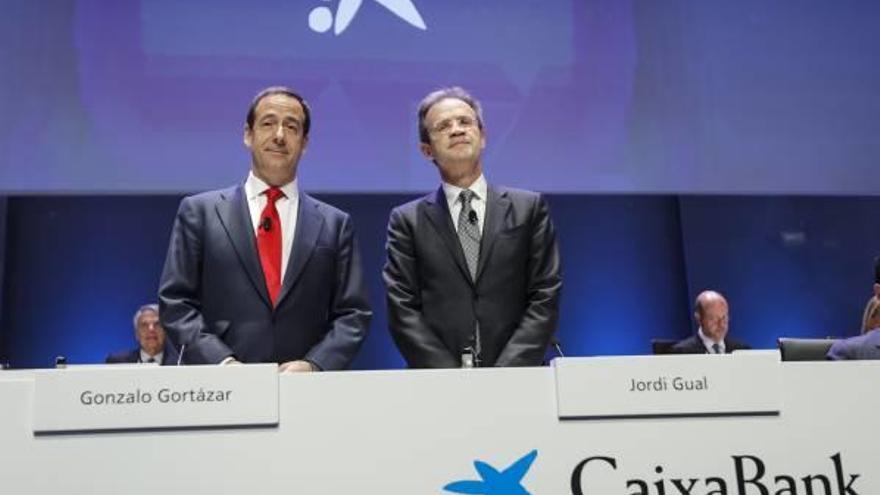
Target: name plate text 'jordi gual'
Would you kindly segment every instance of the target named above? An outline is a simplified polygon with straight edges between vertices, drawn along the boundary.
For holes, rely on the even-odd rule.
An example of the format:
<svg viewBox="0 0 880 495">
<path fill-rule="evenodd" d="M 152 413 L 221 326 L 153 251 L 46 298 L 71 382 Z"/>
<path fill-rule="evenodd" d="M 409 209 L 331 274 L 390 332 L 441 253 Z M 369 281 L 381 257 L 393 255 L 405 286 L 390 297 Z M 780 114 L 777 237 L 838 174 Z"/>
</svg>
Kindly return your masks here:
<svg viewBox="0 0 880 495">
<path fill-rule="evenodd" d="M 654 417 L 778 415 L 780 410 L 780 359 L 777 351 L 748 351 L 727 355 L 686 355 L 561 358 L 554 361 L 557 392 L 558 412 L 560 419 L 596 419 Z"/>
</svg>

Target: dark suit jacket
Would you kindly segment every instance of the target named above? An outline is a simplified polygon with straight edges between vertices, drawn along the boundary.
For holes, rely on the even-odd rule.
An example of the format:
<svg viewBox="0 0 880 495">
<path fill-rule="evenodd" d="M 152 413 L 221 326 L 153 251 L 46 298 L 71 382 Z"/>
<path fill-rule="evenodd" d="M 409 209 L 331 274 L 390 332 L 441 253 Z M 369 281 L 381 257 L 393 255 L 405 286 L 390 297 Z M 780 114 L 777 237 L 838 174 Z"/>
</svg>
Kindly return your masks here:
<svg viewBox="0 0 880 495">
<path fill-rule="evenodd" d="M 134 349 L 110 354 L 106 357 L 105 362 L 109 364 L 134 363 L 140 363 L 140 347 Z M 163 366 L 173 366 L 177 364 L 179 355 L 171 343 L 166 339 L 163 351 L 163 358 L 160 364 Z"/>
<path fill-rule="evenodd" d="M 828 359 L 835 360 L 875 360 L 880 359 L 880 329 L 874 329 L 865 334 L 850 338 L 839 340 L 834 343 L 829 350 L 827 355 Z"/>
<path fill-rule="evenodd" d="M 398 348 L 411 367 L 460 367 L 462 350 L 469 345 L 477 322 L 480 330 L 483 366 L 524 366 L 541 364 L 549 341 L 557 326 L 561 280 L 558 247 L 547 204 L 539 194 L 520 190 L 489 187 L 487 205 L 476 279 L 471 279 L 442 188 L 427 196 L 396 208 L 392 211 L 388 227 L 387 260 L 383 274 L 387 290 L 390 329 Z"/>
<path fill-rule="evenodd" d="M 709 353 L 699 336 L 695 334 L 673 345 L 671 349 L 671 353 L 676 354 L 707 354 Z M 743 350 L 752 349 L 748 345 L 727 337 L 724 339 L 725 347 L 725 353 L 731 353 L 736 350 Z"/>
<path fill-rule="evenodd" d="M 371 316 L 351 220 L 347 214 L 301 192 L 293 246 L 276 307 L 272 308 L 259 259 L 254 232 L 243 187 L 239 186 L 184 198 L 180 205 L 172 233 L 159 291 L 161 321 L 167 333 L 178 347 L 184 345 L 184 360 L 188 363 L 219 363 L 230 355 L 244 362 L 281 362 L 304 359 L 324 370 L 344 369 L 350 364 L 365 337 Z"/>
</svg>

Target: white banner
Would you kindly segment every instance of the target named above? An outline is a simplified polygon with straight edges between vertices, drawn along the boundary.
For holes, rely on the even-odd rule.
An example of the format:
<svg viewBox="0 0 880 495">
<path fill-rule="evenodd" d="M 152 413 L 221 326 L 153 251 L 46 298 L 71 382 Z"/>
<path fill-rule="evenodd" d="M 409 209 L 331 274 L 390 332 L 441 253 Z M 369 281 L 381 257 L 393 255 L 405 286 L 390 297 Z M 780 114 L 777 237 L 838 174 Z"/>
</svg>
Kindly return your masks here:
<svg viewBox="0 0 880 495">
<path fill-rule="evenodd" d="M 471 369 L 304 373 L 279 376 L 279 427 L 268 428 L 137 430 L 120 434 L 101 432 L 66 435 L 32 435 L 33 378 L 0 376 L 0 490 L 4 493 L 86 495 L 104 494 L 153 495 L 158 490 L 195 494 L 228 495 L 275 493 L 418 495 L 482 494 L 491 495 L 880 495 L 880 446 L 870 435 L 880 404 L 880 396 L 873 392 L 880 379 L 880 362 L 781 363 L 781 412 L 778 416 L 614 419 L 565 422 L 557 417 L 554 368 Z"/>
</svg>

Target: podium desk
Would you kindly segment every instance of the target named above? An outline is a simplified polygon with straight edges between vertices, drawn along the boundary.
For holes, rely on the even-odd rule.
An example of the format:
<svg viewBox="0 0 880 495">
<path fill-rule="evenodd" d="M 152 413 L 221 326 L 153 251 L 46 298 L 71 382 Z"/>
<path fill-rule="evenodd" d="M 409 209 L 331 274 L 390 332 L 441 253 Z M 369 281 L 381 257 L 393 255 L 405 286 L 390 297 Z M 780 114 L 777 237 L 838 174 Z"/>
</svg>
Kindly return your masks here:
<svg viewBox="0 0 880 495">
<path fill-rule="evenodd" d="M 371 371 L 279 375 L 278 380 L 278 424 L 271 426 L 35 434 L 33 428 L 36 371 L 0 371 L 0 485 L 3 493 L 126 494 L 186 493 L 213 494 L 408 494 L 474 493 L 589 494 L 732 494 L 795 493 L 842 494 L 880 494 L 880 447 L 872 428 L 880 407 L 880 362 L 796 362 L 779 364 L 780 414 L 761 416 L 561 420 L 558 415 L 554 367 L 506 369 Z"/>
</svg>

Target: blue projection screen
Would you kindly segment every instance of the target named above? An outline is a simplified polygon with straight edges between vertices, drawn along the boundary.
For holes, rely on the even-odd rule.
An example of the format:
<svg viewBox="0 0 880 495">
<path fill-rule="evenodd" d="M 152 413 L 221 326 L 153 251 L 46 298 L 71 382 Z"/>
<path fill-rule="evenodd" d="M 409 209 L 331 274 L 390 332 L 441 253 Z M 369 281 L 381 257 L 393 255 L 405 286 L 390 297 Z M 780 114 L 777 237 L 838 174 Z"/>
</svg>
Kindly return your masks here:
<svg viewBox="0 0 880 495">
<path fill-rule="evenodd" d="M 282 83 L 301 91 L 313 107 L 315 125 L 300 171 L 305 189 L 330 192 L 416 192 L 436 186 L 436 171 L 418 152 L 415 112 L 420 97 L 439 86 L 463 85 L 483 101 L 489 138 L 485 166 L 490 181 L 548 192 L 862 194 L 880 191 L 874 163 L 880 153 L 880 40 L 877 34 L 878 2 L 761 1 L 495 0 L 222 0 L 200 1 L 160 0 L 3 1 L 0 28 L 0 193 L 171 193 L 218 188 L 242 180 L 250 159 L 241 139 L 245 110 L 253 94 L 263 87 Z"/>
</svg>

